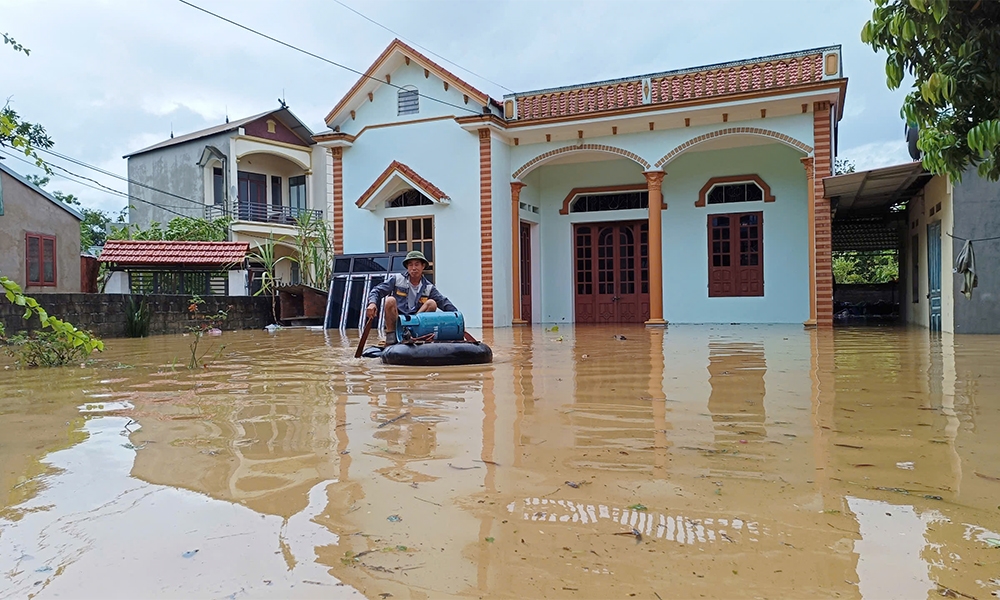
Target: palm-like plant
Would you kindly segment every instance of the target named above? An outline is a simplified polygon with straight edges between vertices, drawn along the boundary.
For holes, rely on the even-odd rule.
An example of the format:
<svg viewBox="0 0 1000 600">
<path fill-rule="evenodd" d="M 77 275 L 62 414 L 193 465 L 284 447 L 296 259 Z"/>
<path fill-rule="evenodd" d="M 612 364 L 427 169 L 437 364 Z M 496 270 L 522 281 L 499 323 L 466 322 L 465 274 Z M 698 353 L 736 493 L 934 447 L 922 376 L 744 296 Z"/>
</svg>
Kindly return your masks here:
<svg viewBox="0 0 1000 600">
<path fill-rule="evenodd" d="M 252 250 L 263 267 L 264 271 L 261 276 L 261 288 L 253 294 L 256 296 L 266 293 L 271 295 L 272 316 L 276 325 L 278 322 L 276 307 L 276 294 L 278 281 L 275 274 L 276 265 L 283 261 L 296 261 L 296 259 L 290 256 L 275 257 L 275 244 L 273 238 L 269 237 L 267 241 L 263 244 L 259 244 Z"/>
</svg>

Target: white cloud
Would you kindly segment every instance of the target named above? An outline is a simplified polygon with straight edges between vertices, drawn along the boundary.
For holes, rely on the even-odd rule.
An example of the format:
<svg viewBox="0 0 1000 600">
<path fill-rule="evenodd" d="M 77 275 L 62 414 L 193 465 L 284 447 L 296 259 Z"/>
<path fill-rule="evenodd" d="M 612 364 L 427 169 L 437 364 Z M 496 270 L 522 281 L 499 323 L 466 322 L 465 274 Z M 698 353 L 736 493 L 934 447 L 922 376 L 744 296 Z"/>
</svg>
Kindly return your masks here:
<svg viewBox="0 0 1000 600">
<path fill-rule="evenodd" d="M 912 162 L 907 150 L 905 140 L 901 139 L 899 141 L 883 142 L 874 142 L 844 149 L 839 152 L 839 158 L 854 161 L 857 171 L 861 171 Z"/>
</svg>

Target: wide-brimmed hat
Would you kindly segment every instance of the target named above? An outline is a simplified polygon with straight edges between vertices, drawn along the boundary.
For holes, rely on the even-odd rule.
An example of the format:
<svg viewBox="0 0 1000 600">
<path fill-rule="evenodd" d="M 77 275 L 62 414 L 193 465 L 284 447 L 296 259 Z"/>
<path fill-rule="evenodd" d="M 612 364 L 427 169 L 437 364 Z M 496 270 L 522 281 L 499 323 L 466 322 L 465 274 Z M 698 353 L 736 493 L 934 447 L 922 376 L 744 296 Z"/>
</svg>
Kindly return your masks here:
<svg viewBox="0 0 1000 600">
<path fill-rule="evenodd" d="M 407 254 L 403 262 L 404 268 L 412 260 L 419 260 L 423 262 L 425 267 L 429 266 L 429 263 L 425 257 L 422 252 L 414 250 L 407 253 Z"/>
</svg>

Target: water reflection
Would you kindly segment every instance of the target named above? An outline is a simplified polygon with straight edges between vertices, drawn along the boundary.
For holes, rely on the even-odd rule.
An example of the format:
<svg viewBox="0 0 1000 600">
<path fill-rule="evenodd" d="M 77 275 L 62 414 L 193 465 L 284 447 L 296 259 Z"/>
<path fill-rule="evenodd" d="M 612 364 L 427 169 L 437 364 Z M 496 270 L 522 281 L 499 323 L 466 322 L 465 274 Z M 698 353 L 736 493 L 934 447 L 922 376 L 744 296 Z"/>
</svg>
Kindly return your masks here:
<svg viewBox="0 0 1000 600">
<path fill-rule="evenodd" d="M 941 593 L 984 597 L 999 591 L 990 539 L 999 538 L 1000 463 L 997 338 L 940 336 L 895 329 L 818 332 L 783 326 L 672 327 L 668 330 L 635 327 L 523 328 L 486 332 L 497 362 L 477 368 L 403 369 L 352 359 L 354 338 L 308 331 L 226 333 L 228 351 L 206 369 L 192 372 L 173 366 L 188 344 L 181 336 L 112 342 L 99 365 L 63 371 L 61 383 L 38 372 L 0 372 L 0 567 L 5 597 L 85 591 L 104 596 L 124 561 L 137 565 L 123 585 L 124 595 L 295 596 L 347 594 L 355 589 L 369 597 L 515 596 L 519 597 L 784 596 L 922 597 Z"/>
</svg>

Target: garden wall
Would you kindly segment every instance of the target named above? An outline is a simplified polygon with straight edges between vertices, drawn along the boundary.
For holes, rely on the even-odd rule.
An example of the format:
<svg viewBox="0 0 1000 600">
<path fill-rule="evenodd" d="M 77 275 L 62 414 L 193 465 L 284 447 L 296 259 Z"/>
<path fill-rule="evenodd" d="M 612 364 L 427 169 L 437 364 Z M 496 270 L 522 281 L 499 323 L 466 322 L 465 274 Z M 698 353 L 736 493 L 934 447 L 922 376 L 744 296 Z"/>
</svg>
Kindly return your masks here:
<svg viewBox="0 0 1000 600">
<path fill-rule="evenodd" d="M 103 338 L 125 337 L 127 300 L 130 295 L 120 294 L 46 293 L 30 293 L 48 313 Z M 270 297 L 256 296 L 203 296 L 204 304 L 199 305 L 199 313 L 212 314 L 220 310 L 228 310 L 228 317 L 222 328 L 226 330 L 261 329 L 273 322 Z M 150 335 L 185 333 L 188 327 L 193 325 L 189 311 L 190 297 L 181 295 L 145 295 L 150 311 Z M 27 320 L 23 319 L 24 309 L 0 299 L 0 318 L 9 334 L 39 329 L 40 325 L 37 316 Z"/>
</svg>

